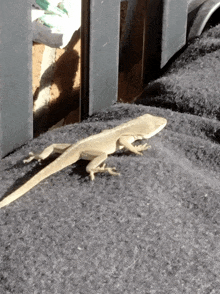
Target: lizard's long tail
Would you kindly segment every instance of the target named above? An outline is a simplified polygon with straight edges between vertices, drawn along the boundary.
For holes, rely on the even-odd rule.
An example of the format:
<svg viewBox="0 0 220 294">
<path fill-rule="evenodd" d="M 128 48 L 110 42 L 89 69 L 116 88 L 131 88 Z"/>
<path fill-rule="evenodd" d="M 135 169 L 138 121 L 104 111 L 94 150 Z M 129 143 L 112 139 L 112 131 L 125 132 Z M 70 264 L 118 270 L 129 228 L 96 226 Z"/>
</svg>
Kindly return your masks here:
<svg viewBox="0 0 220 294">
<path fill-rule="evenodd" d="M 29 180 L 23 185 L 12 193 L 7 196 L 1 201 L 0 202 L 0 208 L 1 208 L 9 204 L 17 199 L 22 196 L 43 180 L 53 174 L 78 161 L 80 157 L 80 154 L 76 153 L 70 156 L 65 152 L 51 163 L 39 172 Z"/>
</svg>

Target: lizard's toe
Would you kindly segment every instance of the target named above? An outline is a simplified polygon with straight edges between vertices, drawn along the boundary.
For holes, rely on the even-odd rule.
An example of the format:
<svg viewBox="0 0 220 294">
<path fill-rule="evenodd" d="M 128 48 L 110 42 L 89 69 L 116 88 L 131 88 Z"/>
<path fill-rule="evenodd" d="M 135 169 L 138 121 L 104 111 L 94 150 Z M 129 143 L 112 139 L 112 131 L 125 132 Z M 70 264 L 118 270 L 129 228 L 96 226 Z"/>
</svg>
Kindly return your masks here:
<svg viewBox="0 0 220 294">
<path fill-rule="evenodd" d="M 109 174 L 116 176 L 116 175 L 120 175 L 120 173 L 116 172 L 116 168 L 114 166 L 113 168 L 109 168 L 106 170 L 110 173 Z"/>
<path fill-rule="evenodd" d="M 94 172 L 90 172 L 90 180 L 93 181 L 95 179 Z"/>
<path fill-rule="evenodd" d="M 33 152 L 29 152 L 29 157 L 27 159 L 23 160 L 23 163 L 27 163 L 31 161 L 35 158 L 35 156 Z"/>
</svg>

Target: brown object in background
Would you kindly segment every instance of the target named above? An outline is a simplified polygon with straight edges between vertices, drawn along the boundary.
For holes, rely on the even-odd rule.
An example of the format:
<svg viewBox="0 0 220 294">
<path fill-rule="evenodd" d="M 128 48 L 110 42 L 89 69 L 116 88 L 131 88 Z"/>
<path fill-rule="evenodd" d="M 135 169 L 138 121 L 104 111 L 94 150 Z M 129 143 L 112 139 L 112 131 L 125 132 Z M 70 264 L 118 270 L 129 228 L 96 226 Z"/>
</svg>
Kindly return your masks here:
<svg viewBox="0 0 220 294">
<path fill-rule="evenodd" d="M 42 63 L 43 54 L 45 47 L 45 45 L 43 44 L 33 43 L 32 50 L 32 92 L 34 97 L 36 91 L 40 84 L 41 62 Z"/>
<path fill-rule="evenodd" d="M 33 79 L 32 86 L 34 104 L 39 103 L 43 105 L 42 109 L 38 110 L 34 109 L 35 136 L 45 131 L 58 123 L 57 127 L 69 123 L 73 123 L 79 121 L 79 104 L 80 82 L 80 34 L 78 30 L 73 35 L 72 39 L 65 49 L 51 49 L 55 51 L 55 59 L 53 64 L 51 64 L 42 74 L 41 70 L 43 58 L 43 55 L 46 45 L 34 43 L 32 53 L 32 75 Z M 43 101 L 39 102 L 40 97 L 39 92 L 46 87 L 49 87 L 49 97 L 47 97 L 47 102 Z"/>
</svg>

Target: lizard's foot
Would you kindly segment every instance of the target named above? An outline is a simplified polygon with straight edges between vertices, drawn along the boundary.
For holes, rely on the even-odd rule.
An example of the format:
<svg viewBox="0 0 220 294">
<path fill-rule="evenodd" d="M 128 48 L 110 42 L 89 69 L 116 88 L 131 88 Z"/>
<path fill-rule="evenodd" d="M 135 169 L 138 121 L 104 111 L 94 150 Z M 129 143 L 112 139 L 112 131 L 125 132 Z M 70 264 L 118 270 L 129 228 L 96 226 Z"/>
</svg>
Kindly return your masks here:
<svg viewBox="0 0 220 294">
<path fill-rule="evenodd" d="M 29 153 L 29 158 L 28 158 L 22 161 L 25 163 L 28 163 L 32 161 L 34 159 L 38 160 L 39 163 L 42 159 L 39 155 L 40 154 L 35 154 L 32 152 Z"/>
<path fill-rule="evenodd" d="M 93 181 L 95 177 L 94 174 L 100 172 L 107 172 L 112 175 L 117 176 L 115 175 L 119 175 L 121 174 L 115 171 L 116 169 L 115 167 L 111 168 L 110 167 L 106 167 L 106 164 L 104 164 L 100 167 L 97 167 L 91 171 L 90 172 L 90 179 Z"/>
<path fill-rule="evenodd" d="M 152 147 L 146 143 L 147 144 L 142 145 L 134 146 L 135 150 L 134 154 L 135 153 L 139 155 L 144 155 L 140 152 L 146 150 Z"/>
</svg>

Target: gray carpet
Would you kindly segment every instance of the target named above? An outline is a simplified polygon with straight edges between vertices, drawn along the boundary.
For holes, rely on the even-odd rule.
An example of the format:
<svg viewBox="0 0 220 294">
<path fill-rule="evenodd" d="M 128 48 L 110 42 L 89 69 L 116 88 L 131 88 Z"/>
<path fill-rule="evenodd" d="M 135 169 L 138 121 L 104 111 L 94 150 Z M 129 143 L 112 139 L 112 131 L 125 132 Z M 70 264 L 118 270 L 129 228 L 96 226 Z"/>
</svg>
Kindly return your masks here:
<svg viewBox="0 0 220 294">
<path fill-rule="evenodd" d="M 218 113 L 220 97 L 219 92 L 219 80 L 205 74 L 203 89 L 199 88 L 202 71 L 198 70 L 193 83 L 187 84 L 186 80 L 195 65 L 195 61 L 208 68 L 210 63 L 205 63 L 206 58 L 215 58 L 214 62 L 216 73 L 220 71 L 220 47 L 201 53 L 198 49 L 195 58 L 185 58 L 196 51 L 189 51 L 203 41 L 202 37 L 190 46 L 161 78 L 151 84 L 136 105 L 118 104 L 82 123 L 72 125 L 48 132 L 35 139 L 2 160 L 0 175 L 0 193 L 2 198 L 25 182 L 54 158 L 49 159 L 41 165 L 35 162 L 24 165 L 22 161 L 30 151 L 38 151 L 53 143 L 73 143 L 82 138 L 109 128 L 146 113 L 162 116 L 168 119 L 168 124 L 164 130 L 149 140 L 152 148 L 145 151 L 143 157 L 125 152 L 120 152 L 109 157 L 106 164 L 113 166 L 122 174 L 115 177 L 105 174 L 98 174 L 94 182 L 90 182 L 89 177 L 85 170 L 86 162 L 81 161 L 49 177 L 18 200 L 0 210 L 0 293 L 44 294 L 60 294 L 65 293 L 82 294 L 121 293 L 168 294 L 190 293 L 209 294 L 220 293 L 220 123 Z M 175 74 L 177 87 L 168 87 Z M 210 84 L 215 90 L 211 96 Z M 158 91 L 157 83 L 163 91 Z"/>
</svg>

